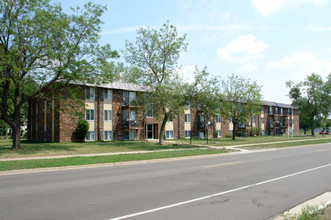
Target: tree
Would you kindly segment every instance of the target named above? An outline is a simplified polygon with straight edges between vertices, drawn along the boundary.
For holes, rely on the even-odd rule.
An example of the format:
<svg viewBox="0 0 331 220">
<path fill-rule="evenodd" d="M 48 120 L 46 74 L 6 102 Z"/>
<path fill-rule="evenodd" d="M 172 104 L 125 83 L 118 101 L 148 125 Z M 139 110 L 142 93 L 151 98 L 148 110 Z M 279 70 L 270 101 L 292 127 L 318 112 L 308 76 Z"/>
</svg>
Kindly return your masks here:
<svg viewBox="0 0 331 220">
<path fill-rule="evenodd" d="M 89 128 L 89 124 L 87 120 L 83 119 L 79 119 L 77 126 L 76 132 L 78 137 L 81 141 L 81 142 L 85 142 L 84 141 L 87 136 Z"/>
<path fill-rule="evenodd" d="M 240 123 L 246 123 L 247 119 L 257 114 L 261 108 L 261 87 L 256 82 L 252 82 L 248 79 L 232 74 L 227 80 L 222 80 L 220 87 L 220 93 L 219 97 L 221 101 L 220 108 L 220 112 L 223 117 L 228 120 L 231 120 L 233 124 L 233 130 L 232 139 L 234 140 L 235 138 L 237 126 Z"/>
<path fill-rule="evenodd" d="M 187 43 L 185 43 L 186 35 L 179 37 L 175 26 L 165 23 L 158 31 L 150 28 L 142 28 L 138 30 L 135 44 L 126 41 L 126 49 L 124 52 L 125 61 L 135 67 L 135 76 L 137 77 L 135 81 L 140 83 L 148 88 L 149 96 L 139 96 L 142 97 L 148 97 L 148 102 L 155 111 L 154 117 L 162 122 L 159 136 L 159 144 L 163 144 L 163 135 L 165 131 L 165 126 L 167 121 L 182 110 L 185 102 L 184 91 L 184 87 L 177 73 L 179 68 L 178 61 L 181 52 L 186 50 L 187 46 Z M 138 69 L 138 74 L 136 74 Z"/>
<path fill-rule="evenodd" d="M 22 106 L 30 99 L 36 99 L 45 100 L 54 90 L 57 94 L 62 94 L 61 90 L 69 88 L 69 81 L 76 80 L 93 83 L 95 79 L 101 80 L 112 77 L 110 58 L 118 57 L 117 51 L 111 51 L 110 45 L 99 46 L 98 41 L 102 23 L 100 17 L 106 8 L 101 6 L 90 3 L 86 4 L 83 9 L 79 8 L 73 9 L 73 13 L 69 15 L 63 12 L 61 6 L 57 4 L 51 5 L 49 0 L 2 0 L 0 6 L 0 97 L 0 116 L 13 130 L 13 149 L 20 149 L 20 131 Z"/>
<path fill-rule="evenodd" d="M 206 135 L 207 139 L 207 145 L 208 143 L 208 139 L 209 127 L 211 124 L 211 120 L 219 113 L 219 109 L 220 103 L 219 98 L 217 95 L 218 90 L 217 85 L 217 78 L 208 79 L 209 74 L 207 71 L 207 67 L 204 67 L 202 71 L 198 70 L 197 66 L 195 66 L 195 70 L 194 72 L 195 76 L 195 80 L 192 84 L 187 84 L 187 88 L 185 90 L 187 97 L 188 102 L 192 105 L 198 107 L 203 117 L 203 121 Z M 192 142 L 192 125 L 191 128 L 191 136 L 190 142 Z"/>
<path fill-rule="evenodd" d="M 289 96 L 292 100 L 292 104 L 298 106 L 299 110 L 300 118 L 306 120 L 308 116 L 309 119 L 308 123 L 311 129 L 311 135 L 314 136 L 314 130 L 316 121 L 322 112 L 321 111 L 324 102 L 323 99 L 324 95 L 323 86 L 323 81 L 322 77 L 314 73 L 313 73 L 303 81 L 295 85 L 292 81 L 287 81 L 285 86 L 290 87 Z"/>
</svg>

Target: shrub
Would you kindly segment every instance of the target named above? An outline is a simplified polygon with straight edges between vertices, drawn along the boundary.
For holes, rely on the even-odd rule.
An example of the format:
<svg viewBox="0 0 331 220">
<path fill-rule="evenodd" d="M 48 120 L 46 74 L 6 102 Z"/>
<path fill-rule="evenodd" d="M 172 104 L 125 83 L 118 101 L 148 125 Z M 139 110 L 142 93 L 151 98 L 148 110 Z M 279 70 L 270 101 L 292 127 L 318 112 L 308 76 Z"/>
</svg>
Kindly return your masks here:
<svg viewBox="0 0 331 220">
<path fill-rule="evenodd" d="M 87 136 L 89 128 L 89 122 L 84 119 L 79 119 L 76 131 L 76 133 L 79 139 L 83 142 L 84 142 L 84 141 Z"/>
<path fill-rule="evenodd" d="M 232 134 L 230 133 L 226 133 L 225 136 L 225 138 L 232 138 Z"/>
</svg>

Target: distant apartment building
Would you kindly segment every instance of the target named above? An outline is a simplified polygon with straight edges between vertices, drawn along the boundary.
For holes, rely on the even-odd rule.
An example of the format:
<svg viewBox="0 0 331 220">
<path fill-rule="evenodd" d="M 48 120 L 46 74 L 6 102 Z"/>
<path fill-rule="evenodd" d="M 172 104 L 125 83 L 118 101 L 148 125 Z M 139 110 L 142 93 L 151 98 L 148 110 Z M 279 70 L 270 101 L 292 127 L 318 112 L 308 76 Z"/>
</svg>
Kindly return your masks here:
<svg viewBox="0 0 331 220">
<path fill-rule="evenodd" d="M 116 140 L 139 140 L 158 139 L 159 137 L 161 123 L 154 118 L 153 110 L 148 111 L 143 115 L 142 108 L 137 105 L 137 95 L 146 91 L 143 87 L 129 83 L 116 82 L 97 86 L 91 85 L 75 85 L 80 87 L 82 93 L 81 100 L 85 105 L 85 109 L 77 109 L 84 114 L 89 126 L 87 141 L 101 140 L 105 141 Z M 33 140 L 53 142 L 62 142 L 77 141 L 78 139 L 75 134 L 77 126 L 78 118 L 59 110 L 63 104 L 53 100 L 49 101 L 45 101 L 29 100 L 28 123 L 28 139 Z M 207 123 L 199 107 L 188 105 L 182 114 L 174 116 L 166 125 L 163 137 L 167 139 L 172 139 L 198 137 L 202 139 L 209 137 L 223 137 L 227 134 L 233 132 L 233 125 L 231 121 L 225 120 L 219 115 L 211 119 Z M 244 124 L 239 124 L 237 129 L 244 136 L 248 136 L 251 128 L 259 128 L 262 135 L 274 135 L 299 134 L 299 120 L 298 109 L 290 105 L 265 101 L 259 114 L 253 117 Z M 65 101 L 70 103 L 70 99 Z"/>
</svg>

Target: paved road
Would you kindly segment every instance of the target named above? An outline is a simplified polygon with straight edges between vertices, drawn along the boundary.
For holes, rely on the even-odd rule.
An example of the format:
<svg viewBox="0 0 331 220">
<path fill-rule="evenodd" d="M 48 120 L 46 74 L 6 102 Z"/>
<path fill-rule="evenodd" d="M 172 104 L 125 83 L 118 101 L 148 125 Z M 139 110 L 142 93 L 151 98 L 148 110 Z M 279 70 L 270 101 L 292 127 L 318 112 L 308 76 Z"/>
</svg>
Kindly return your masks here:
<svg viewBox="0 0 331 220">
<path fill-rule="evenodd" d="M 131 219 L 250 219 L 254 220 L 270 218 L 304 201 L 331 190 L 331 144 L 325 144 L 316 146 L 292 148 L 263 152 L 213 156 L 205 158 L 139 164 L 99 168 L 0 176 L 0 219 Z"/>
</svg>

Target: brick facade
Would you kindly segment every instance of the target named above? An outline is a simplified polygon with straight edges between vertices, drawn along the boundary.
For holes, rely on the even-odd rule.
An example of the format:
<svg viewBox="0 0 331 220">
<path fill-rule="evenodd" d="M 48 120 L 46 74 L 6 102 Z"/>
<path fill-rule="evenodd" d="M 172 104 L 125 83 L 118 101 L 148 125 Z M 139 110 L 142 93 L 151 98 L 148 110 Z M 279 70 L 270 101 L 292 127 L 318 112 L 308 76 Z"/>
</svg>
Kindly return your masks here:
<svg viewBox="0 0 331 220">
<path fill-rule="evenodd" d="M 99 87 L 95 87 L 93 99 L 86 100 L 85 95 L 85 86 L 81 85 L 80 90 L 81 94 L 80 101 L 86 105 L 94 108 L 94 120 L 89 122 L 94 125 L 90 130 L 94 133 L 94 140 L 104 140 L 105 123 L 104 116 L 105 105 L 106 101 L 104 96 L 105 89 L 111 89 L 112 93 L 112 99 L 106 103 L 111 103 L 112 118 L 109 122 L 111 124 L 112 140 L 123 140 L 131 135 L 135 133 L 135 140 L 144 140 L 147 136 L 147 126 L 153 127 L 154 138 L 158 138 L 161 124 L 153 118 L 143 118 L 143 114 L 142 109 L 137 106 L 124 105 L 124 94 L 127 90 L 119 88 Z M 33 140 L 62 142 L 79 141 L 75 134 L 79 117 L 69 112 L 73 110 L 85 115 L 85 108 L 69 99 L 59 101 L 45 100 L 29 100 L 28 123 L 28 139 Z M 297 109 L 285 104 L 279 104 L 272 102 L 266 102 L 261 111 L 255 118 L 255 125 L 253 118 L 248 119 L 246 124 L 241 127 L 236 127 L 246 136 L 250 136 L 250 129 L 256 127 L 261 129 L 265 135 L 276 135 L 286 134 L 289 128 L 293 128 L 293 134 L 299 134 L 299 113 Z M 208 120 L 212 123 L 208 128 L 208 133 L 205 127 L 199 125 L 199 117 L 202 113 L 198 110 L 197 106 L 190 106 L 189 110 L 191 118 L 190 124 L 185 124 L 185 120 L 184 113 L 175 116 L 169 130 L 173 132 L 173 138 L 177 139 L 185 137 L 185 128 L 190 127 L 192 137 L 199 137 L 201 131 L 205 137 L 214 138 L 217 134 L 217 127 L 221 132 L 222 137 L 231 132 L 229 121 L 222 118 L 220 124 L 216 125 L 216 117 Z M 136 119 L 131 125 L 131 118 L 128 123 L 124 124 L 124 112 L 130 116 L 131 111 L 135 111 Z M 270 106 L 272 109 L 272 114 L 268 114 Z M 68 111 L 64 111 L 66 107 L 70 107 Z M 291 112 L 287 112 L 290 107 Z M 273 123 L 268 123 L 270 119 Z M 264 117 L 264 123 L 261 122 Z M 131 93 L 135 91 L 129 90 Z M 139 95 L 138 91 L 135 95 Z"/>
</svg>

